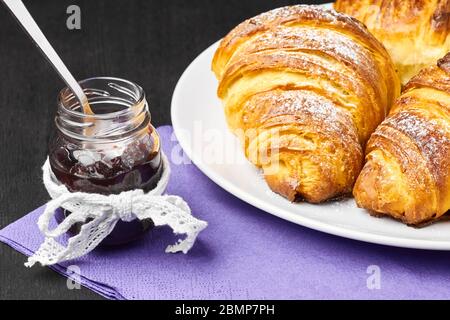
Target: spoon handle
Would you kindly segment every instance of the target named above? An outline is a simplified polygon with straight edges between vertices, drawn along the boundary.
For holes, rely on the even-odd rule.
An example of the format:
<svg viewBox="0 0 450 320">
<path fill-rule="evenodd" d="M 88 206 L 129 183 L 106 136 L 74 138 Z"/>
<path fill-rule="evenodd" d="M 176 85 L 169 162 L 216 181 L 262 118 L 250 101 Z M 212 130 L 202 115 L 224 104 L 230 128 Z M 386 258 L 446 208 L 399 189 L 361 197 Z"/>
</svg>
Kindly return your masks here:
<svg viewBox="0 0 450 320">
<path fill-rule="evenodd" d="M 55 69 L 77 98 L 83 108 L 84 113 L 89 114 L 93 114 L 88 102 L 88 99 L 83 90 L 79 84 L 72 75 L 61 59 L 47 39 L 21 0 L 2 0 L 18 21 L 33 40 L 37 46 L 41 49 L 44 55 Z"/>
</svg>

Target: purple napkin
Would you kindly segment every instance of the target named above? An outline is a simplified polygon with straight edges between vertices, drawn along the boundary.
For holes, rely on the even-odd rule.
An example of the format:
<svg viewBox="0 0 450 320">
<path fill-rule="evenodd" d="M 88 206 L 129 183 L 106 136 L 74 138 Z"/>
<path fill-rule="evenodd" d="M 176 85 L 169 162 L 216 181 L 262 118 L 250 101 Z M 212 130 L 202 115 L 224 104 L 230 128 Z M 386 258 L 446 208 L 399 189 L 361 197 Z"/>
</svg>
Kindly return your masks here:
<svg viewBox="0 0 450 320">
<path fill-rule="evenodd" d="M 127 246 L 107 249 L 101 248 L 80 259 L 52 267 L 56 271 L 67 276 L 69 266 L 76 265 L 81 272 L 81 281 L 83 285 L 108 298 L 117 299 L 348 299 L 450 299 L 450 253 L 408 250 L 372 245 L 327 235 L 286 222 L 250 206 L 224 191 L 205 176 L 192 164 L 172 165 L 173 174 L 168 189 L 169 193 L 182 196 L 190 205 L 195 216 L 209 222 L 209 227 L 201 233 L 197 243 L 188 255 L 179 254 L 173 255 L 164 253 L 166 246 L 177 240 L 168 228 L 155 229 L 140 240 Z M 44 208 L 40 208 L 0 231 L 0 240 L 28 256 L 37 249 L 43 238 L 35 223 Z M 164 149 L 169 158 L 174 145 L 172 127 L 162 127 L 158 129 L 164 143 Z"/>
</svg>

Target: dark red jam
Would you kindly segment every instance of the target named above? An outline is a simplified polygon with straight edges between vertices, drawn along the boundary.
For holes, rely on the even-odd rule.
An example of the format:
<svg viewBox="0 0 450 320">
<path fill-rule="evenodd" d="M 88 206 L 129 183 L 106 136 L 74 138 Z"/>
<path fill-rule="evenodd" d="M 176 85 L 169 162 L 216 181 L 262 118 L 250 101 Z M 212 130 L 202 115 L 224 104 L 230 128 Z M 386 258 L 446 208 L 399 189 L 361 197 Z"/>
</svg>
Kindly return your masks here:
<svg viewBox="0 0 450 320">
<path fill-rule="evenodd" d="M 147 192 L 155 188 L 162 174 L 162 162 L 159 147 L 155 148 L 155 142 L 151 134 L 123 146 L 108 145 L 103 149 L 95 146 L 95 151 L 87 144 L 84 150 L 74 144 L 57 142 L 50 155 L 50 164 L 56 178 L 72 192 L 97 193 L 107 195 L 120 193 L 137 189 L 141 189 Z M 135 240 L 146 231 L 153 226 L 152 221 L 136 221 L 127 223 L 120 221 L 112 233 L 103 241 L 102 245 L 119 245 Z M 60 209 L 56 216 L 59 223 L 70 213 Z M 71 231 L 72 235 L 78 233 L 81 225 L 76 225 Z"/>
<path fill-rule="evenodd" d="M 95 153 L 88 151 L 71 150 L 70 145 L 58 148 L 53 154 L 50 159 L 50 163 L 53 171 L 58 181 L 62 183 L 72 192 L 76 192 L 97 193 L 106 195 L 119 193 L 136 189 L 142 189 L 147 192 L 155 188 L 160 176 L 161 166 L 161 158 L 159 153 L 153 152 L 149 152 L 147 145 L 134 143 L 126 147 L 125 153 L 118 155 L 114 155 L 112 151 L 107 151 L 103 154 Z"/>
</svg>

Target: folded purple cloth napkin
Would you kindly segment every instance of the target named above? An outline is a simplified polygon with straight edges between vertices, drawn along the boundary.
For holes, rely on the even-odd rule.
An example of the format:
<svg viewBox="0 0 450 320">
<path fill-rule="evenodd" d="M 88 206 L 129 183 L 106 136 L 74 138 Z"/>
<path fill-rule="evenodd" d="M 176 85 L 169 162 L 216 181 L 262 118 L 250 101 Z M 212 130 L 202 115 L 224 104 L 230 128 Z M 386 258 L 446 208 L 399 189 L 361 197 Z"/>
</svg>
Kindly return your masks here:
<svg viewBox="0 0 450 320">
<path fill-rule="evenodd" d="M 450 299 L 450 271 L 448 264 L 450 253 L 408 250 L 372 245 L 327 235 L 286 222 L 250 206 L 218 187 L 191 164 L 172 165 L 172 175 L 168 190 L 170 194 L 180 195 L 189 203 L 195 216 L 209 222 L 209 227 L 201 233 L 197 242 L 188 255 L 164 253 L 166 246 L 175 242 L 176 238 L 168 228 L 155 229 L 138 241 L 126 246 L 114 248 L 101 248 L 80 259 L 52 267 L 55 271 L 68 276 L 68 266 L 75 265 L 79 267 L 82 285 L 108 298 L 115 299 L 338 299 Z M 0 231 L 0 240 L 26 255 L 31 255 L 43 240 L 36 223 L 44 208 L 40 208 Z M 158 128 L 168 157 L 175 144 L 171 127 Z"/>
</svg>

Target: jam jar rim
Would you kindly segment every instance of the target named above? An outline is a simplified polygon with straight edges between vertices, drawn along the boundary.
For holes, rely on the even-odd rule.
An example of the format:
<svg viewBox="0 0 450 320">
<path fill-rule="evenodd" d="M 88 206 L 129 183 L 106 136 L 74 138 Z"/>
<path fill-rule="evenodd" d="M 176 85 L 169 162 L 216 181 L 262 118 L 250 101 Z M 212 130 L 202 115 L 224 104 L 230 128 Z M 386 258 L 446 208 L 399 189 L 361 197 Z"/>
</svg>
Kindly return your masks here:
<svg viewBox="0 0 450 320">
<path fill-rule="evenodd" d="M 78 140 L 88 141 L 91 143 L 108 143 L 108 142 L 125 140 L 139 134 L 140 131 L 151 124 L 151 115 L 146 98 L 145 92 L 143 88 L 134 82 L 124 79 L 115 77 L 93 77 L 79 81 L 92 105 L 100 102 L 92 100 L 103 98 L 108 99 L 114 99 L 113 104 L 120 104 L 126 107 L 121 110 L 98 114 L 86 114 L 81 111 L 73 110 L 80 107 L 79 103 L 75 96 L 68 87 L 63 88 L 58 95 L 57 99 L 58 109 L 55 119 L 55 123 L 58 131 L 68 138 Z M 132 123 L 135 118 L 134 126 L 128 127 L 126 131 L 121 132 L 117 128 L 117 132 L 107 133 L 103 136 L 102 135 L 88 136 L 80 132 L 97 122 L 116 122 L 120 117 L 125 129 L 127 123 Z M 105 86 L 109 87 L 126 96 L 126 99 L 117 95 L 112 94 L 104 89 L 99 89 Z M 88 82 L 94 82 L 97 81 L 104 82 L 96 88 L 94 83 L 90 86 Z"/>
<path fill-rule="evenodd" d="M 97 114 L 87 115 L 81 111 L 77 111 L 70 108 L 64 104 L 63 98 L 64 94 L 68 92 L 67 97 L 75 98 L 74 94 L 70 90 L 68 87 L 64 87 L 64 88 L 60 90 L 57 96 L 57 103 L 68 115 L 80 117 L 87 117 L 91 118 L 95 120 L 106 120 L 111 119 L 116 117 L 125 116 L 131 114 L 132 112 L 131 108 L 127 108 L 122 110 L 117 111 L 103 114 Z M 121 78 L 115 77 L 101 76 L 99 77 L 92 77 L 88 78 L 78 81 L 78 82 L 83 89 L 84 89 L 82 85 L 90 81 L 99 80 L 107 80 L 123 82 L 136 88 L 136 95 L 140 96 L 133 103 L 133 105 L 139 105 L 144 103 L 146 99 L 146 95 L 144 89 L 140 86 L 132 81 Z"/>
</svg>

